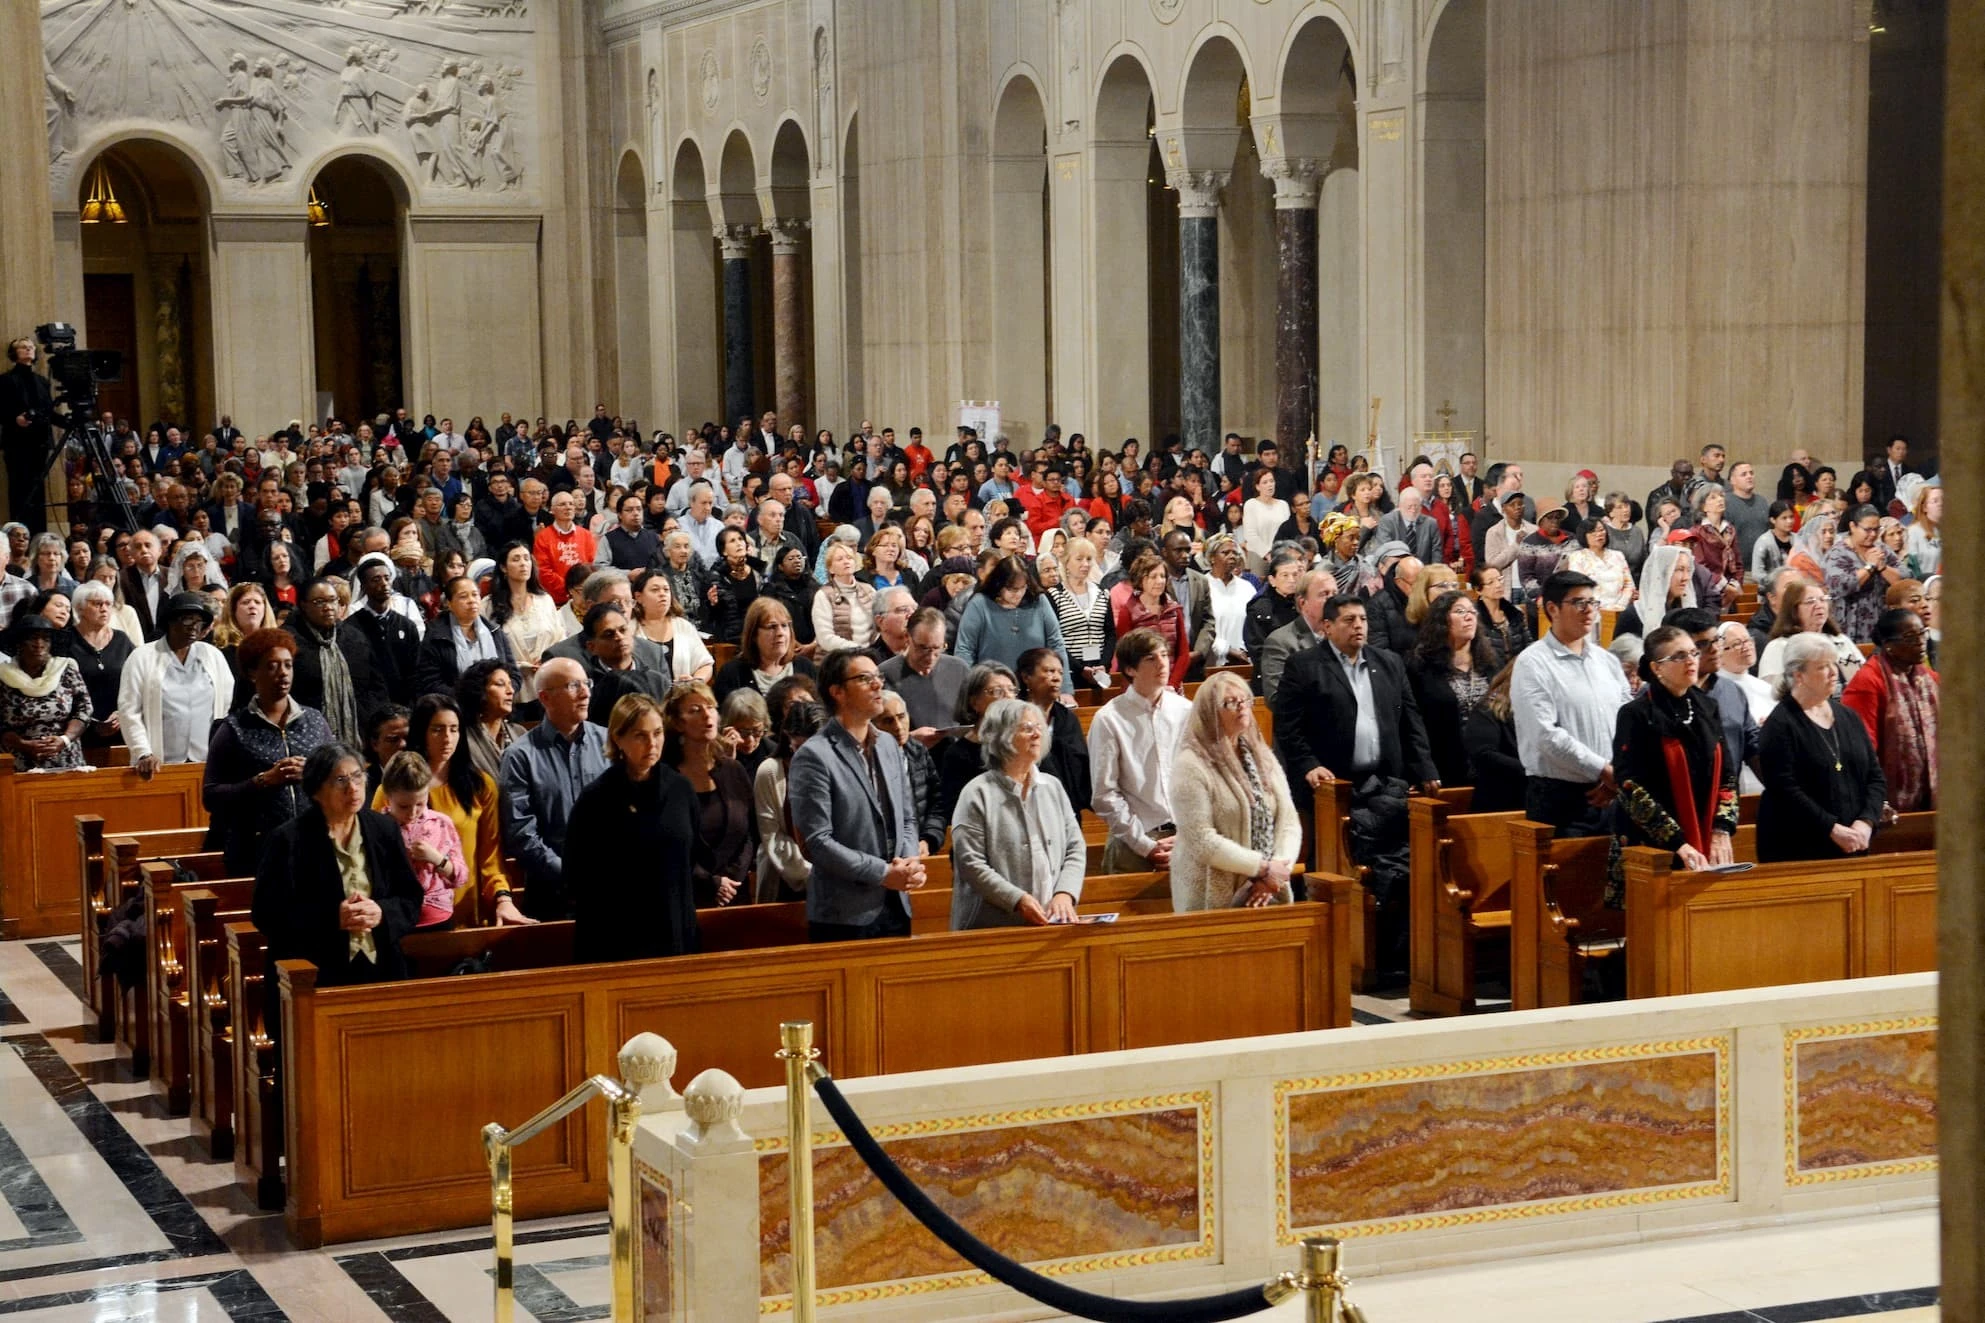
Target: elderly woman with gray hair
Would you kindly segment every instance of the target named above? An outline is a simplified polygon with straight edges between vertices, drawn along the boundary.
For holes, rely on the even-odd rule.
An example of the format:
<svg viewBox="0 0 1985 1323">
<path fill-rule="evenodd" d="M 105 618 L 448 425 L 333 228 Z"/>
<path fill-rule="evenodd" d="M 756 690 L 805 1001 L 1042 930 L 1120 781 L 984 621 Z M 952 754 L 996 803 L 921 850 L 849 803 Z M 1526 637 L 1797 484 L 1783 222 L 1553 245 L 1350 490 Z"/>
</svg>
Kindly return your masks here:
<svg viewBox="0 0 1985 1323">
<path fill-rule="evenodd" d="M 1888 790 L 1878 757 L 1861 720 L 1834 697 L 1838 686 L 1838 660 L 1833 641 L 1817 633 L 1798 633 L 1785 640 L 1782 672 L 1775 686 L 1781 701 L 1761 729 L 1760 747 L 1763 787 L 1758 808 L 1756 845 L 1759 861 L 1829 859 L 1864 853 L 1883 814 Z"/>
<path fill-rule="evenodd" d="M 980 722 L 979 741 L 987 770 L 969 783 L 960 795 L 952 825 L 953 892 L 951 926 L 954 930 L 1074 921 L 1083 881 L 1086 848 L 1077 816 L 1060 782 L 1037 768 L 1048 741 L 1046 722 L 1038 708 L 1022 699 L 1004 698 L 990 704 Z"/>
</svg>

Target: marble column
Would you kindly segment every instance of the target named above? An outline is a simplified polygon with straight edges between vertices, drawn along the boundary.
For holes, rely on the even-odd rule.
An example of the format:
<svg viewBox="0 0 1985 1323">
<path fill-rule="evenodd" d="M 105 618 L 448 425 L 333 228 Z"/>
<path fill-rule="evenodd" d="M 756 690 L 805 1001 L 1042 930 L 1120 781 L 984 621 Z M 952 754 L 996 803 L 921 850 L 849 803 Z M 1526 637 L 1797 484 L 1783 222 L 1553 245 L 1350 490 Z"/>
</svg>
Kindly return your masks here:
<svg viewBox="0 0 1985 1323">
<path fill-rule="evenodd" d="M 800 249 L 807 222 L 799 220 L 776 220 L 767 225 L 772 255 L 773 325 L 775 382 L 775 406 L 782 428 L 807 421 L 805 391 L 805 344 Z"/>
<path fill-rule="evenodd" d="M 720 225 L 716 233 L 722 257 L 725 366 L 725 423 L 734 426 L 741 417 L 758 415 L 753 379 L 753 341 L 751 307 L 750 249 L 757 228 L 749 225 Z"/>
<path fill-rule="evenodd" d="M 158 378 L 156 400 L 157 416 L 190 429 L 199 424 L 188 413 L 187 368 L 184 342 L 185 310 L 182 295 L 182 273 L 186 260 L 182 253 L 152 254 L 150 261 L 154 309 L 152 317 Z"/>
<path fill-rule="evenodd" d="M 1316 423 L 1318 351 L 1318 214 L 1320 162 L 1305 158 L 1282 158 L 1264 162 L 1263 170 L 1275 186 L 1274 224 L 1277 255 L 1276 338 L 1276 441 L 1285 463 L 1304 452 Z"/>
<path fill-rule="evenodd" d="M 1980 1318 L 1985 1303 L 1985 1127 L 1981 1127 L 1980 1100 L 1985 1094 L 1985 868 L 1985 772 L 1965 752 L 1985 719 L 1985 690 L 1976 674 L 1985 640 L 1985 617 L 1962 608 L 1942 617 L 1940 724 L 1943 736 L 1938 805 L 1939 1131 L 1942 1317 L 1954 1319 Z M 1977 333 L 1977 309 L 1985 305 L 1985 229 L 1975 201 L 1985 184 L 1985 83 L 1971 74 L 1985 62 L 1985 11 L 1970 4 L 1949 9 L 1944 113 L 1940 414 L 1944 486 L 1966 492 L 1985 479 L 1985 458 L 1975 441 L 1985 429 L 1985 338 Z M 1944 570 L 1954 583 L 1971 583 L 1985 570 L 1985 522 L 1958 507 L 1943 535 Z"/>
<path fill-rule="evenodd" d="M 1219 194 L 1231 177 L 1227 171 L 1177 171 L 1168 180 L 1178 192 L 1180 217 L 1180 382 L 1182 440 L 1185 446 L 1217 453 L 1221 426 L 1221 387 L 1218 242 Z"/>
</svg>

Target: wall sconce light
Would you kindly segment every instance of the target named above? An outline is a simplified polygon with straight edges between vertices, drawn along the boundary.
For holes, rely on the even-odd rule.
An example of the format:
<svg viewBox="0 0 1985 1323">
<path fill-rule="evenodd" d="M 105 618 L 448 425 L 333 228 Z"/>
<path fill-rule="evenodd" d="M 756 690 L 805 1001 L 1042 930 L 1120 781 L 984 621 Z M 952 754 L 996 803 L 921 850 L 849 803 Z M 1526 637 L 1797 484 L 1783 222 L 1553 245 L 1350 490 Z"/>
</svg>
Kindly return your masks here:
<svg viewBox="0 0 1985 1323">
<path fill-rule="evenodd" d="M 310 188 L 307 207 L 309 226 L 314 227 L 328 227 L 331 223 L 329 207 L 322 202 L 316 193 L 313 184 Z"/>
</svg>

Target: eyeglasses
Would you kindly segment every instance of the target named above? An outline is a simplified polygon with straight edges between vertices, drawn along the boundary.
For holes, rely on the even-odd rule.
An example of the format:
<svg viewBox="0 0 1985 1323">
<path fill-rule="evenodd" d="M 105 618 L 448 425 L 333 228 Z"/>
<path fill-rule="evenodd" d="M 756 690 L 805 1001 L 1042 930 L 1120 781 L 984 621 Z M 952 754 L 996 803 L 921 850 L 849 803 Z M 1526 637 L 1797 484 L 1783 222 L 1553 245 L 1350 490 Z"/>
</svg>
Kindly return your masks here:
<svg viewBox="0 0 1985 1323">
<path fill-rule="evenodd" d="M 876 670 L 863 673 L 852 673 L 845 676 L 844 683 L 864 685 L 876 689 L 884 687 L 884 680 Z"/>
<path fill-rule="evenodd" d="M 1568 598 L 1561 603 L 1562 608 L 1578 611 L 1598 610 L 1600 604 L 1596 596 L 1578 599 Z"/>
<path fill-rule="evenodd" d="M 366 781 L 366 774 L 362 771 L 352 773 L 332 776 L 328 779 L 327 784 L 341 788 L 353 789 L 362 788 Z"/>
<path fill-rule="evenodd" d="M 1236 697 L 1226 700 L 1222 700 L 1219 705 L 1223 710 L 1238 713 L 1248 711 L 1252 706 L 1252 699 Z"/>
<path fill-rule="evenodd" d="M 1674 652 L 1656 660 L 1651 664 L 1658 665 L 1664 665 L 1679 660 L 1685 660 L 1693 663 L 1699 659 L 1700 654 L 1694 650 Z"/>
</svg>

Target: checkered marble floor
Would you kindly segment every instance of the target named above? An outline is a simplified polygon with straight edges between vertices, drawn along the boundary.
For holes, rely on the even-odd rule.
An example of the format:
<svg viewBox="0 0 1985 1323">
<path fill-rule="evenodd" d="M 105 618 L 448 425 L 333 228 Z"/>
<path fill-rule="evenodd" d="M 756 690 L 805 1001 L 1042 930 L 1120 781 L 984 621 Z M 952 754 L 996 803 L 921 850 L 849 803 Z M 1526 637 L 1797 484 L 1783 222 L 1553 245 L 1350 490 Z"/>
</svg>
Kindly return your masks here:
<svg viewBox="0 0 1985 1323">
<path fill-rule="evenodd" d="M 279 1216 L 258 1211 L 227 1163 L 214 1163 L 186 1120 L 169 1116 L 149 1083 L 132 1079 L 126 1058 L 87 1031 L 76 946 L 66 941 L 0 942 L 0 1317 L 56 1323 L 168 1320 L 479 1323 L 492 1318 L 491 1248 L 485 1228 L 304 1251 L 290 1248 Z M 1911 1212 L 1382 1277 L 1359 1283 L 1355 1296 L 1375 1323 L 1513 1323 L 1540 1319 L 1619 1323 L 1810 1323 L 1868 1316 L 1903 1323 L 1936 1317 L 1936 1229 L 1934 1213 Z M 602 1216 L 540 1221 L 518 1229 L 518 1318 L 563 1323 L 608 1317 L 607 1232 Z M 1366 1024 L 1410 1018 L 1403 987 L 1354 998 L 1355 1015 Z M 1051 1317 L 1016 1300 L 1011 1319 Z M 1299 1319 L 1295 1306 L 1262 1317 Z"/>
</svg>

